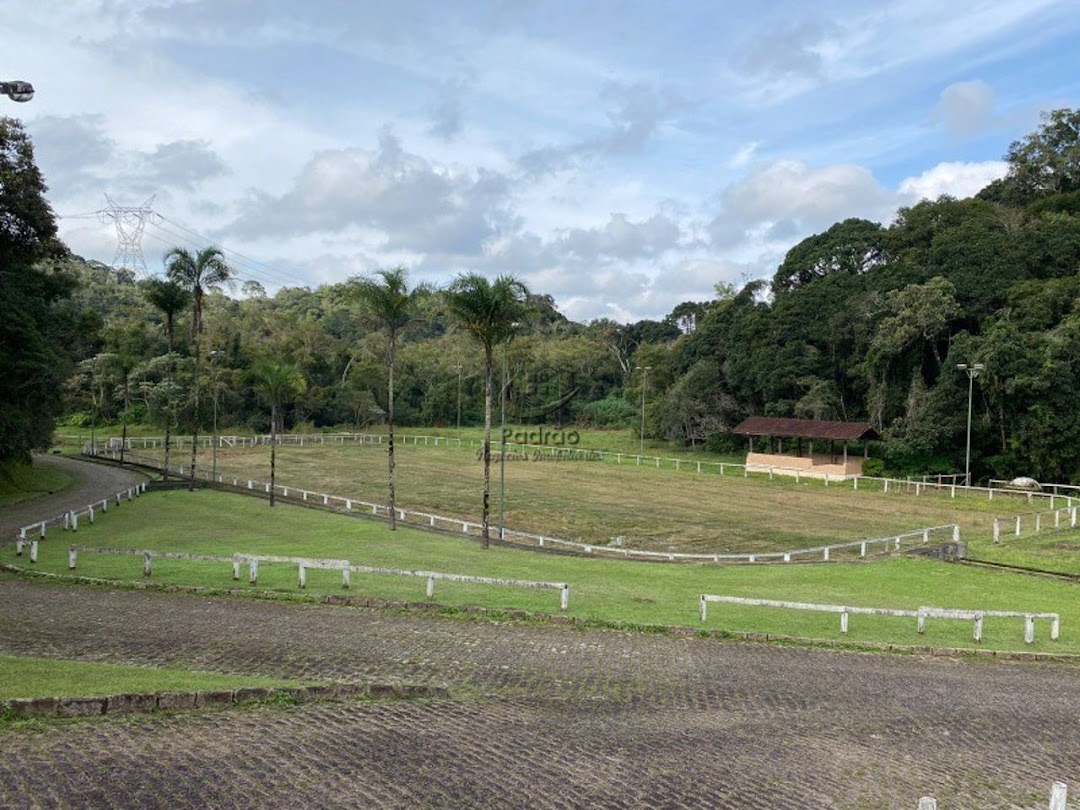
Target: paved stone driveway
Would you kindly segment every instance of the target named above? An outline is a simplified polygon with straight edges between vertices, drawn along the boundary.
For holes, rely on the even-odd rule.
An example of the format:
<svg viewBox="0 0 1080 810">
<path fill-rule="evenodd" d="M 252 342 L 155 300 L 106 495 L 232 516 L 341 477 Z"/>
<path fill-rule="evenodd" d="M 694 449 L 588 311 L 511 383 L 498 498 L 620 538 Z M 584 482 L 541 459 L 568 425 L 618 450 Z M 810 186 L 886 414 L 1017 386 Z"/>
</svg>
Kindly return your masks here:
<svg viewBox="0 0 1080 810">
<path fill-rule="evenodd" d="M 522 623 L 497 624 L 390 611 L 48 585 L 0 575 L 0 651 L 149 664 L 173 663 L 221 671 L 345 679 L 377 678 L 450 685 L 452 700 L 333 703 L 73 722 L 33 731 L 0 730 L 0 807 L 22 807 L 701 808 L 913 808 L 923 793 L 936 794 L 942 809 L 1044 807 L 1053 779 L 1071 780 L 1080 792 L 1080 669 L 1066 666 L 867 655 Z"/>
</svg>

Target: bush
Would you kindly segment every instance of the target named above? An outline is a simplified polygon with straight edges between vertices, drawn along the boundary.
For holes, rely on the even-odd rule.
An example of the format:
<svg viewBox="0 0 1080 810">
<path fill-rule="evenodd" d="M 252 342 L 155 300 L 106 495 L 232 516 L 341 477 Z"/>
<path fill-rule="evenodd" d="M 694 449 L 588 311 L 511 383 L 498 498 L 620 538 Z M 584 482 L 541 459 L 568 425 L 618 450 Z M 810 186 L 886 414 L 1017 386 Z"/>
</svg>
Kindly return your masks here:
<svg viewBox="0 0 1080 810">
<path fill-rule="evenodd" d="M 577 417 L 579 424 L 588 427 L 628 427 L 634 425 L 639 416 L 637 408 L 630 402 L 620 397 L 610 396 L 604 399 L 588 403 L 578 410 Z"/>
<path fill-rule="evenodd" d="M 876 458 L 866 458 L 863 464 L 863 475 L 871 477 L 885 477 L 886 467 L 884 460 Z"/>
<path fill-rule="evenodd" d="M 706 435 L 705 448 L 708 452 L 720 454 L 734 454 L 743 452 L 746 448 L 746 442 L 744 438 L 728 432 L 713 432 Z"/>
<path fill-rule="evenodd" d="M 92 414 L 87 412 L 75 412 L 59 419 L 56 424 L 61 427 L 69 427 L 86 428 L 90 427 L 93 421 Z"/>
</svg>

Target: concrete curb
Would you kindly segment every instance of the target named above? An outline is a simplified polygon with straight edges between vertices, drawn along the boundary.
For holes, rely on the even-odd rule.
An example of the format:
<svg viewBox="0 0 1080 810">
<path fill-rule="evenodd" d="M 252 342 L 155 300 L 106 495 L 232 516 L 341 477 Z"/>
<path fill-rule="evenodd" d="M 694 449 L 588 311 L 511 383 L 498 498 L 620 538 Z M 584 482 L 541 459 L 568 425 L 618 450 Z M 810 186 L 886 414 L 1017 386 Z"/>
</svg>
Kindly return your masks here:
<svg viewBox="0 0 1080 810">
<path fill-rule="evenodd" d="M 230 706 L 283 698 L 300 703 L 347 700 L 356 698 L 385 699 L 450 698 L 449 690 L 443 687 L 409 684 L 392 684 L 378 683 L 364 684 L 333 683 L 324 685 L 277 688 L 245 687 L 234 690 L 214 690 L 191 692 L 134 693 L 92 697 L 65 697 L 19 698 L 0 701 L 0 709 L 17 718 L 59 717 L 64 718 L 109 715 L 149 714 L 159 711 L 171 711 Z"/>
<path fill-rule="evenodd" d="M 1051 661 L 1080 665 L 1080 653 L 1060 653 L 941 647 L 806 637 L 748 631 L 711 630 L 680 625 L 657 625 L 601 620 L 516 609 L 487 608 L 473 605 L 453 607 L 433 602 L 421 602 L 339 594 L 318 595 L 236 588 L 214 589 L 197 586 L 138 581 L 112 580 L 35 571 L 3 562 L 0 570 L 27 576 L 75 584 L 84 584 L 129 590 L 223 596 L 367 608 L 467 614 L 502 620 L 536 621 L 592 629 L 605 629 L 629 632 L 648 632 L 677 636 L 778 644 L 849 652 L 909 654 L 948 657 L 973 657 L 1009 661 Z"/>
</svg>

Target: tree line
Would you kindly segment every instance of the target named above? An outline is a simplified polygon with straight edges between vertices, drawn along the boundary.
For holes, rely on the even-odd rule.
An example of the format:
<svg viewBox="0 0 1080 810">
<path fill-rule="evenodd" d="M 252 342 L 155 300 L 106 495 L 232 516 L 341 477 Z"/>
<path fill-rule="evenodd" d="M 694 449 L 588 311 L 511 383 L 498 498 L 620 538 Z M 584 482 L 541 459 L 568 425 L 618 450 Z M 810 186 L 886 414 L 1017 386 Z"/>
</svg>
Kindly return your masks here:
<svg viewBox="0 0 1080 810">
<path fill-rule="evenodd" d="M 152 424 L 165 431 L 200 432 L 219 425 L 263 431 L 341 426 L 490 424 L 491 404 L 505 394 L 510 419 L 519 423 L 636 427 L 645 401 L 645 435 L 721 452 L 744 450 L 729 431 L 748 414 L 870 421 L 883 437 L 874 464 L 893 473 L 948 472 L 963 468 L 969 380 L 958 364 L 986 366 L 973 386 L 972 457 L 975 478 L 1027 475 L 1060 482 L 1080 478 L 1080 416 L 1072 406 L 1080 381 L 1080 112 L 1057 109 L 1007 151 L 1008 175 L 970 199 L 938 198 L 900 209 L 890 224 L 848 219 L 793 246 L 772 276 L 735 287 L 719 283 L 712 300 L 683 302 L 662 320 L 570 322 L 550 297 L 523 287 L 509 274 L 493 282 L 471 273 L 454 280 L 443 292 L 409 287 L 406 270 L 397 267 L 336 284 L 281 289 L 271 297 L 250 280 L 236 296 L 235 274 L 220 250 L 175 248 L 163 256 L 163 277 L 139 281 L 124 271 L 70 255 L 59 241 L 29 140 L 13 119 L 0 119 L 0 329 L 5 330 L 0 370 L 0 460 L 28 458 L 29 449 L 45 445 L 56 416 L 75 424 Z M 499 327 L 481 325 L 485 297 L 503 284 L 513 301 Z"/>
</svg>

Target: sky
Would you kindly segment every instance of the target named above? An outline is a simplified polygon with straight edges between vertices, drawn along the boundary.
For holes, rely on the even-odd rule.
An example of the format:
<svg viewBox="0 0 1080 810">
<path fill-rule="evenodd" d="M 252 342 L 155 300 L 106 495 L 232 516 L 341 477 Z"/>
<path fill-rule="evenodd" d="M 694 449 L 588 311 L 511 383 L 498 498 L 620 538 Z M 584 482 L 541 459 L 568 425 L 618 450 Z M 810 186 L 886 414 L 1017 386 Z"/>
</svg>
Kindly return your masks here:
<svg viewBox="0 0 1080 810">
<path fill-rule="evenodd" d="M 944 194 L 967 197 L 1004 173 L 1008 144 L 1037 128 L 1041 111 L 1080 106 L 1080 8 L 1074 0 L 920 0 L 787 2 L 583 0 L 397 1 L 318 0 L 0 0 L 0 78 L 32 81 L 37 95 L 25 105 L 0 100 L 0 114 L 21 117 L 32 138 L 63 239 L 76 254 L 111 264 L 117 252 L 116 226 L 96 215 L 111 200 L 124 207 L 154 200 L 141 242 L 148 273 L 159 273 L 167 248 L 220 245 L 241 279 L 259 281 L 272 293 L 283 286 L 315 286 L 403 264 L 414 282 L 446 283 L 459 273 L 513 274 L 574 320 L 662 318 L 682 301 L 712 299 L 716 286 L 770 277 L 791 246 L 849 216 L 890 223 L 899 207 Z"/>
</svg>

